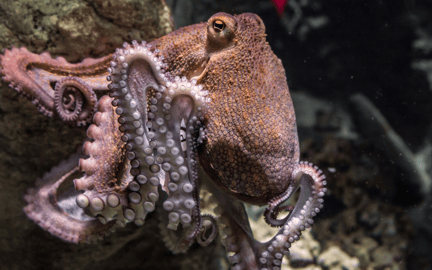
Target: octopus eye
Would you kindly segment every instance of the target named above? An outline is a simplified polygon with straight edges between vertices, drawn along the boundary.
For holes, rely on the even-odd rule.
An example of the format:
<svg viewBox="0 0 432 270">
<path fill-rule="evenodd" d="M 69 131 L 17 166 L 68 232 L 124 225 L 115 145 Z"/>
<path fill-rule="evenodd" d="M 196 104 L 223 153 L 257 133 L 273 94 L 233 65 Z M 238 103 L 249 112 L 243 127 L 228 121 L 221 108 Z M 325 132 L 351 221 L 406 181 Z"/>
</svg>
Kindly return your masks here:
<svg viewBox="0 0 432 270">
<path fill-rule="evenodd" d="M 223 31 L 225 28 L 225 23 L 223 21 L 219 20 L 215 20 L 213 24 L 213 28 L 215 32 L 219 32 L 218 33 Z"/>
<path fill-rule="evenodd" d="M 234 16 L 232 16 L 226 13 L 220 13 L 213 15 L 209 20 L 207 26 L 207 37 L 209 42 L 207 44 L 207 52 L 217 51 L 230 46 L 231 43 L 235 35 L 237 27 L 237 22 Z"/>
</svg>

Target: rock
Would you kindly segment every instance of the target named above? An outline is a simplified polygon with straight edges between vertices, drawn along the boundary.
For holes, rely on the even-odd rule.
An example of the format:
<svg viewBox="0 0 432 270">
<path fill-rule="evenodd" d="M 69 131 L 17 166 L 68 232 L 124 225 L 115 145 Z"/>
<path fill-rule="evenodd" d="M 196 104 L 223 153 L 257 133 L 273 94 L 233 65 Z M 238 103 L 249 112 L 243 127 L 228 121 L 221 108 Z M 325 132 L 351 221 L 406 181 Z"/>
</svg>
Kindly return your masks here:
<svg viewBox="0 0 432 270">
<path fill-rule="evenodd" d="M 362 237 L 357 237 L 354 242 L 354 244 L 349 245 L 348 248 L 347 252 L 348 252 L 358 258 L 360 262 L 360 266 L 362 267 L 366 267 L 370 265 L 371 261 L 371 257 L 370 255 L 375 248 L 378 247 L 378 243 L 373 238 L 365 236 L 360 236 Z"/>
<path fill-rule="evenodd" d="M 334 270 L 338 269 L 343 270 L 355 270 L 359 269 L 360 264 L 358 258 L 353 258 L 336 246 L 332 246 L 321 254 L 318 258 L 318 264 L 326 269 L 330 269 Z"/>
<path fill-rule="evenodd" d="M 372 252 L 373 267 L 376 269 L 383 269 L 383 268 L 392 266 L 393 262 L 394 262 L 393 258 L 393 254 L 385 247 L 379 247 Z"/>
<path fill-rule="evenodd" d="M 321 247 L 318 241 L 315 240 L 312 235 L 310 229 L 306 229 L 302 234 L 299 241 L 295 242 L 290 249 L 290 255 L 289 257 L 290 265 L 294 267 L 304 267 L 311 264 L 314 264 L 316 258 L 319 254 L 321 250 Z"/>
</svg>

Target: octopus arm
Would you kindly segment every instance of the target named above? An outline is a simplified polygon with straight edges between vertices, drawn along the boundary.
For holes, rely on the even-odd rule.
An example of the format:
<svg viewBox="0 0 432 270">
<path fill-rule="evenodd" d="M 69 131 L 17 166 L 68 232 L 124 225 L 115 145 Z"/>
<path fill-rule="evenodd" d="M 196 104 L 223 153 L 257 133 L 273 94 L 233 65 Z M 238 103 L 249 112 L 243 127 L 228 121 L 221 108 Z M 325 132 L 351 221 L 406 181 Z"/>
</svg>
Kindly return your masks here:
<svg viewBox="0 0 432 270">
<path fill-rule="evenodd" d="M 281 226 L 280 230 L 271 240 L 266 243 L 261 243 L 256 245 L 255 252 L 260 269 L 276 269 L 273 267 L 281 267 L 282 260 L 283 256 L 289 254 L 289 249 L 294 241 L 299 240 L 302 231 L 310 227 L 313 223 L 313 219 L 323 206 L 323 197 L 327 190 L 324 186 L 326 185 L 325 177 L 317 167 L 310 163 L 304 162 L 300 162 L 293 171 L 294 189 L 290 188 L 288 192 L 281 197 L 274 200 L 269 203 L 269 207 L 265 213 L 266 221 L 273 226 Z M 300 188 L 300 196 L 295 206 L 291 211 L 288 216 L 281 220 L 275 220 L 273 212 L 278 210 L 279 206 L 291 196 L 299 186 Z"/>
<path fill-rule="evenodd" d="M 214 210 L 218 216 L 217 219 L 217 224 L 222 243 L 225 247 L 228 254 L 232 269 L 238 270 L 245 269 L 257 269 L 258 265 L 256 259 L 256 255 L 254 251 L 255 246 L 260 243 L 253 238 L 253 234 L 249 223 L 247 214 L 243 203 L 225 194 L 222 190 L 215 186 L 213 182 L 201 167 L 199 171 L 200 180 L 202 178 L 206 188 L 208 188 L 212 195 L 211 198 L 216 200 L 218 207 Z"/>
<path fill-rule="evenodd" d="M 144 42 L 140 44 L 133 41 L 132 45 L 126 44 L 113 55 L 108 72 L 110 96 L 103 96 L 98 103 L 97 112 L 94 116 L 93 123 L 87 130 L 88 141 L 83 145 L 83 152 L 88 156 L 80 159 L 78 167 L 74 168 L 74 172 L 82 171 L 85 175 L 74 180 L 75 189 L 83 192 L 72 196 L 82 212 L 99 219 L 102 229 L 113 224 L 122 227 L 131 221 L 139 226 L 143 225 L 147 214 L 153 212 L 159 199 L 159 186 L 167 193 L 162 208 L 167 212 L 166 229 L 162 230 L 166 244 L 175 252 L 184 252 L 199 235 L 202 230 L 202 219 L 199 206 L 199 188 L 197 166 L 197 148 L 202 130 L 208 92 L 194 81 L 172 76 L 162 70 L 165 66 L 153 48 Z M 40 214 L 47 209 L 58 210 L 57 216 L 53 216 L 52 222 L 42 226 L 45 230 L 54 231 L 56 235 L 68 241 L 75 242 L 86 241 L 85 235 L 73 238 L 67 227 L 71 222 L 69 217 L 64 217 L 53 199 L 44 190 L 34 190 L 26 197 L 29 204 L 26 208 L 29 217 L 38 222 L 44 222 Z M 76 85 L 84 84 L 84 80 L 66 77 L 59 80 L 60 85 L 68 80 Z M 45 188 L 54 192 L 59 188 L 52 182 L 46 182 Z M 214 219 L 205 216 L 206 223 L 215 228 Z M 207 240 L 201 242 L 205 245 L 216 236 L 212 232 Z M 49 201 L 54 205 L 49 208 Z M 37 199 L 42 196 L 45 201 Z M 177 231 L 179 223 L 182 228 Z M 84 230 L 77 226 L 79 232 Z M 55 228 L 51 223 L 57 224 Z"/>
<path fill-rule="evenodd" d="M 89 219 L 75 203 L 74 197 L 76 194 L 71 183 L 74 177 L 79 174 L 78 161 L 82 154 L 76 154 L 71 156 L 68 160 L 62 162 L 48 173 L 42 178 L 37 180 L 36 187 L 28 189 L 27 193 L 24 198 L 28 205 L 23 209 L 27 216 L 35 222 L 43 229 L 65 241 L 74 243 L 85 242 L 89 242 L 100 238 L 110 233 L 114 228 L 114 223 L 101 224 L 97 219 Z M 64 187 L 72 187 L 61 193 L 59 189 L 64 189 Z"/>
<path fill-rule="evenodd" d="M 29 52 L 25 47 L 6 50 L 0 55 L 1 75 L 4 81 L 9 83 L 10 87 L 15 89 L 21 94 L 31 100 L 44 115 L 49 116 L 57 115 L 64 121 L 80 126 L 89 123 L 96 109 L 97 99 L 94 90 L 107 90 L 106 74 L 109 63 L 112 59 L 112 55 L 97 59 L 88 58 L 77 64 L 71 64 L 61 57 L 54 59 L 46 52 L 39 55 Z"/>
<path fill-rule="evenodd" d="M 121 133 L 119 130 L 118 116 L 114 112 L 115 108 L 111 104 L 113 99 L 107 96 L 103 96 L 99 101 L 98 110 L 93 119 L 93 124 L 87 129 L 87 135 L 91 141 L 86 141 L 83 147 L 83 152 L 89 157 L 80 159 L 79 163 L 79 167 L 85 174 L 80 178 L 74 180 L 75 188 L 84 192 L 76 197 L 76 202 L 78 206 L 84 209 L 90 216 L 97 217 L 101 223 L 105 224 L 115 219 L 118 226 L 124 227 L 127 222 L 123 209 L 131 202 L 135 202 L 136 199 L 133 194 L 128 196 L 126 190 L 128 186 L 133 189 L 133 182 L 131 186 L 130 164 L 125 157 L 125 144 L 121 139 Z"/>
<path fill-rule="evenodd" d="M 130 205 L 129 213 L 124 212 L 127 219 L 136 223 L 143 223 L 146 214 L 155 210 L 155 204 L 159 197 L 158 189 L 159 185 L 166 191 L 167 197 L 163 204 L 163 209 L 168 212 L 167 229 L 176 231 L 180 223 L 183 231 L 178 233 L 167 233 L 166 229 L 161 232 L 170 240 L 165 243 L 175 252 L 184 252 L 201 230 L 201 216 L 199 206 L 199 189 L 196 152 L 199 141 L 199 134 L 204 118 L 204 111 L 209 100 L 205 97 L 207 93 L 196 81 L 178 77 L 173 78 L 170 74 L 164 71 L 166 67 L 162 57 L 157 57 L 158 51 L 149 44 L 134 42 L 130 45 L 125 43 L 123 49 L 118 49 L 109 69 L 110 74 L 109 79 L 113 82 L 108 86 L 111 91 L 110 96 L 116 99 L 112 103 L 119 118 L 121 137 L 125 144 L 126 155 L 131 165 L 131 170 L 133 189 L 139 196 L 137 202 Z"/>
<path fill-rule="evenodd" d="M 242 203 L 233 199 L 222 192 L 208 180 L 205 182 L 211 187 L 213 195 L 217 198 L 221 215 L 219 219 L 219 230 L 225 246 L 228 252 L 232 254 L 229 258 L 232 265 L 232 269 L 238 270 L 245 269 L 251 270 L 256 269 L 264 270 L 269 269 L 281 269 L 282 260 L 283 256 L 289 254 L 289 249 L 294 241 L 298 240 L 303 230 L 310 228 L 313 223 L 313 219 L 323 206 L 323 197 L 326 191 L 325 187 L 326 183 L 325 178 L 321 171 L 310 163 L 300 162 L 293 171 L 293 178 L 294 184 L 290 186 L 285 193 L 271 201 L 268 208 L 265 213 L 265 219 L 270 225 L 282 227 L 278 233 L 268 242 L 262 243 L 254 239 L 249 224 L 246 212 Z M 281 220 L 275 218 L 281 204 L 291 197 L 298 188 L 300 188 L 300 196 L 294 208 L 292 208 L 288 216 Z M 205 174 L 202 179 L 209 178 Z"/>
</svg>

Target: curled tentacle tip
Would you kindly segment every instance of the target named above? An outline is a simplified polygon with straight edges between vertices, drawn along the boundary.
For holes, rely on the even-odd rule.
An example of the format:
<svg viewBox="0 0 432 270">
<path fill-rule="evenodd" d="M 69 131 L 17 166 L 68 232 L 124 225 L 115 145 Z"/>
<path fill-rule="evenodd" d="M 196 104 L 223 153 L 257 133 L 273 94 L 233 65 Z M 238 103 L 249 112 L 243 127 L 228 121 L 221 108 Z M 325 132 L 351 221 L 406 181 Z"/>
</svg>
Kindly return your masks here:
<svg viewBox="0 0 432 270">
<path fill-rule="evenodd" d="M 295 179 L 301 177 L 302 173 L 310 175 L 313 179 L 315 183 L 320 183 L 318 184 L 325 185 L 327 181 L 322 181 L 327 178 L 326 177 L 323 173 L 323 171 L 321 170 L 316 166 L 311 163 L 304 161 L 300 161 L 299 163 L 294 169 L 292 173 L 292 178 Z"/>
<path fill-rule="evenodd" d="M 300 162 L 294 169 L 292 174 L 293 184 L 288 188 L 286 192 L 269 202 L 269 206 L 264 213 L 265 220 L 271 227 L 282 227 L 279 232 L 272 240 L 267 243 L 267 250 L 261 254 L 259 261 L 264 269 L 268 268 L 273 269 L 279 267 L 283 254 L 288 254 L 288 250 L 292 243 L 300 239 L 301 232 L 307 228 L 310 228 L 313 223 L 313 218 L 319 213 L 323 206 L 323 200 L 322 198 L 327 190 L 324 186 L 325 184 L 325 177 L 320 169 L 311 163 L 305 162 Z M 288 198 L 292 196 L 298 187 L 301 189 L 299 198 L 295 206 L 281 206 Z M 290 211 L 288 216 L 281 220 L 277 219 L 278 214 L 284 210 Z"/>
<path fill-rule="evenodd" d="M 55 108 L 57 113 L 63 121 L 76 124 L 79 126 L 87 124 L 91 119 L 96 110 L 97 100 L 96 96 L 92 88 L 83 80 L 77 77 L 68 76 L 61 79 L 56 83 L 55 89 L 54 100 Z"/>
<path fill-rule="evenodd" d="M 209 215 L 203 215 L 202 218 L 202 228 L 197 239 L 197 242 L 202 246 L 206 246 L 208 245 L 216 238 L 217 234 L 217 227 L 216 220 L 213 216 Z M 210 229 L 210 234 L 206 237 L 208 229 L 209 231 Z"/>
</svg>

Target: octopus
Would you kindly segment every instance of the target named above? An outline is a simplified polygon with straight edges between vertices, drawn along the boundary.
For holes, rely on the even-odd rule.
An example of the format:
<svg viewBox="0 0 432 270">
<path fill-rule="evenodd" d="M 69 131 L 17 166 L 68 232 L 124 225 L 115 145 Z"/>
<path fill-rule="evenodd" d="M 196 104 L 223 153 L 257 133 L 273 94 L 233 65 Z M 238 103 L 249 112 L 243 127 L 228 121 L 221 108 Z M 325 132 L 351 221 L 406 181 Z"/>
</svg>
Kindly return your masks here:
<svg viewBox="0 0 432 270">
<path fill-rule="evenodd" d="M 43 115 L 59 117 L 65 122 L 77 126 L 89 125 L 82 150 L 61 163 L 42 178 L 25 194 L 26 206 L 23 212 L 43 229 L 65 241 L 73 243 L 92 242 L 129 223 L 142 227 L 148 213 L 155 211 L 157 202 L 161 202 L 162 235 L 167 247 L 175 253 L 185 252 L 195 240 L 202 245 L 207 245 L 219 234 L 228 254 L 232 269 L 280 269 L 284 254 L 288 255 L 291 244 L 299 238 L 303 230 L 311 227 L 314 216 L 322 210 L 326 181 L 322 171 L 310 163 L 299 161 L 299 146 L 295 116 L 284 69 L 267 42 L 264 23 L 257 15 L 248 13 L 233 16 L 225 13 L 217 13 L 205 22 L 182 28 L 149 43 L 133 41 L 105 57 L 98 59 L 86 59 L 79 63 L 72 64 L 60 57 L 54 59 L 48 53 L 34 54 L 24 48 L 5 50 L 0 58 L 2 79 L 11 87 L 31 100 Z M 269 226 L 281 228 L 270 241 L 263 243 L 254 239 L 244 204 L 267 206 L 264 217 Z M 206 189 L 218 205 L 216 215 L 202 215 L 200 205 L 200 193 Z M 283 204 L 300 188 L 299 196 L 294 206 Z M 71 189 L 60 188 L 68 181 L 74 181 Z M 289 212 L 284 218 L 277 218 L 281 212 Z"/>
</svg>

